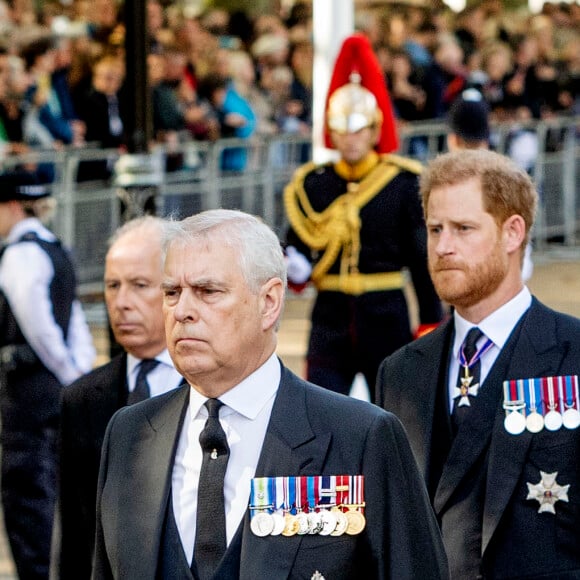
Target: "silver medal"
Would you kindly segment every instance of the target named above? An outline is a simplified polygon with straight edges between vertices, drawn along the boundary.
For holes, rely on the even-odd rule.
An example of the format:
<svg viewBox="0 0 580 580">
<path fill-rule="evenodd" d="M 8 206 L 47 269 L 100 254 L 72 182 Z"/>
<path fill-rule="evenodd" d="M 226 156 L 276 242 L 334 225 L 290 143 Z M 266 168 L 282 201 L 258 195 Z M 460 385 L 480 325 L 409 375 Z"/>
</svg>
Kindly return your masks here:
<svg viewBox="0 0 580 580">
<path fill-rule="evenodd" d="M 308 518 L 307 514 L 303 512 L 296 513 L 296 517 L 298 524 L 298 535 L 304 535 L 309 533 L 309 525 Z"/>
<path fill-rule="evenodd" d="M 577 429 L 580 425 L 580 413 L 574 408 L 569 408 L 564 412 L 563 417 L 563 425 L 568 429 Z"/>
<path fill-rule="evenodd" d="M 309 529 L 308 533 L 312 535 L 318 534 L 322 527 L 322 523 L 321 514 L 318 512 L 309 512 L 307 518 L 308 516 L 308 523 Z"/>
<path fill-rule="evenodd" d="M 522 414 L 517 411 L 511 411 L 504 420 L 504 426 L 507 432 L 513 435 L 518 435 L 524 432 L 526 428 L 526 419 Z"/>
<path fill-rule="evenodd" d="M 336 515 L 332 512 L 328 510 L 320 511 L 322 527 L 318 533 L 323 536 L 329 535 L 336 529 L 337 525 L 337 519 Z"/>
<path fill-rule="evenodd" d="M 252 531 L 256 536 L 263 537 L 267 536 L 271 534 L 274 527 L 274 522 L 272 517 L 269 513 L 261 512 L 256 514 L 255 514 L 251 520 L 250 526 Z"/>
<path fill-rule="evenodd" d="M 559 430 L 562 426 L 563 421 L 562 416 L 559 412 L 552 410 L 546 414 L 544 421 L 546 429 L 551 431 L 555 431 Z"/>
<path fill-rule="evenodd" d="M 541 431 L 544 427 L 544 420 L 542 416 L 538 413 L 534 411 L 529 414 L 526 418 L 526 427 L 529 432 L 533 433 L 537 433 Z"/>
<path fill-rule="evenodd" d="M 276 536 L 282 534 L 285 528 L 286 524 L 286 520 L 284 516 L 281 512 L 276 512 L 271 515 L 273 522 L 273 527 L 271 535 Z"/>
</svg>

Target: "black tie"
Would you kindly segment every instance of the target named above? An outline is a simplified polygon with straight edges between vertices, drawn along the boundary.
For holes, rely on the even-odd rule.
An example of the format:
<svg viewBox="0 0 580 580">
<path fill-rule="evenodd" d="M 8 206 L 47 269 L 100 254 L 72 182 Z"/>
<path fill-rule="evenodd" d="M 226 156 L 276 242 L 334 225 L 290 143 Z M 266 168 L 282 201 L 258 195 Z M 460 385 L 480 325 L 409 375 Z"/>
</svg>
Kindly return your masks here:
<svg viewBox="0 0 580 580">
<path fill-rule="evenodd" d="M 158 365 L 160 361 L 153 359 L 143 359 L 139 365 L 139 370 L 137 376 L 134 390 L 128 394 L 128 405 L 130 405 L 144 400 L 150 398 L 150 392 L 149 385 L 147 381 L 147 375 Z"/>
<path fill-rule="evenodd" d="M 454 399 L 452 415 L 452 424 L 454 433 L 456 433 L 460 425 L 464 422 L 468 415 L 471 408 L 470 404 L 460 405 L 459 403 L 467 397 L 468 401 L 474 397 L 469 394 L 469 388 L 473 389 L 473 385 L 479 385 L 481 364 L 479 356 L 476 361 L 468 367 L 467 377 L 464 365 L 460 365 L 457 384 L 457 388 L 461 390 L 461 394 Z M 476 353 L 477 349 L 476 344 L 483 334 L 479 328 L 475 327 L 470 329 L 461 347 L 465 361 L 469 363 Z"/>
<path fill-rule="evenodd" d="M 224 500 L 224 481 L 229 455 L 229 448 L 226 435 L 219 421 L 219 410 L 223 403 L 217 399 L 208 399 L 205 404 L 208 410 L 208 418 L 199 439 L 203 454 L 203 460 L 199 480 L 194 557 L 200 580 L 206 580 L 212 577 L 226 549 L 226 524 Z"/>
</svg>

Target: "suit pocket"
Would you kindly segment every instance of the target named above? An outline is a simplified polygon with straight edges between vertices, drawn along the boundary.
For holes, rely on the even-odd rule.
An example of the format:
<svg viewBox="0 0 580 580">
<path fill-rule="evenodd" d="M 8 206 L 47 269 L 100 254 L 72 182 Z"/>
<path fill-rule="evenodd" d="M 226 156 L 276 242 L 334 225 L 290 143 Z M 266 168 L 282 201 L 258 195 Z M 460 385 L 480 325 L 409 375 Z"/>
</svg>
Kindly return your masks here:
<svg viewBox="0 0 580 580">
<path fill-rule="evenodd" d="M 357 536 L 336 536 L 304 536 L 290 576 L 290 580 L 311 580 L 317 571 L 328 580 L 354 580 L 366 576 L 357 559 Z"/>
</svg>

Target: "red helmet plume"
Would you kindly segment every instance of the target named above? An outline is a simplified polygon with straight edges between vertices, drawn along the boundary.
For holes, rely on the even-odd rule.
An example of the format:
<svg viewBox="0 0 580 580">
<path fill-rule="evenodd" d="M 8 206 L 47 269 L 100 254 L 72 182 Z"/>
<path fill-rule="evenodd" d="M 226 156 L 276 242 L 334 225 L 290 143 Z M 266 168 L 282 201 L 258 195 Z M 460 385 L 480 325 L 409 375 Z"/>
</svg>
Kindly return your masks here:
<svg viewBox="0 0 580 580">
<path fill-rule="evenodd" d="M 330 130 L 346 133 L 355 132 L 367 126 L 377 125 L 380 129 L 380 135 L 376 150 L 381 153 L 391 152 L 399 148 L 393 111 L 384 76 L 377 58 L 367 37 L 362 34 L 356 33 L 346 38 L 338 54 L 331 79 L 325 107 L 324 137 L 326 146 L 333 147 L 330 137 Z"/>
</svg>

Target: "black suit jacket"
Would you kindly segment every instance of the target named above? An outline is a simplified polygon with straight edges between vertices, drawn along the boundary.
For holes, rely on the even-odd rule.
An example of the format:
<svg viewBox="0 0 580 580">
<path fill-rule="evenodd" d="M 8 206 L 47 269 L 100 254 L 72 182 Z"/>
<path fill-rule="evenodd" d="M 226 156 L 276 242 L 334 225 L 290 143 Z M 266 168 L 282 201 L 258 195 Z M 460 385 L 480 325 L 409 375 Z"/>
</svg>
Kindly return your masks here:
<svg viewBox="0 0 580 580">
<path fill-rule="evenodd" d="M 90 87 L 77 101 L 79 116 L 86 124 L 85 140 L 89 143 L 97 143 L 101 149 L 117 149 L 126 142 L 126 135 L 124 131 L 118 135 L 112 134 L 110 128 L 109 104 L 106 95 Z M 77 175 L 77 182 L 105 179 L 109 178 L 112 170 L 110 164 L 105 160 L 84 160 L 79 163 Z M 127 118 L 122 91 L 118 95 L 119 116 L 123 121 Z"/>
<path fill-rule="evenodd" d="M 510 350 L 509 356 L 497 361 L 482 386 L 476 401 L 483 413 L 474 416 L 467 429 L 460 430 L 453 443 L 434 494 L 433 504 L 440 522 L 459 501 L 467 501 L 461 492 L 464 481 L 470 477 L 470 471 L 482 458 L 487 470 L 484 504 L 478 507 L 482 515 L 481 544 L 482 571 L 485 578 L 536 578 L 565 579 L 580 577 L 580 430 L 543 431 L 535 435 L 527 431 L 517 436 L 508 434 L 503 425 L 505 414 L 501 386 L 502 380 L 573 374 L 580 372 L 580 321 L 549 309 L 534 299 L 530 308 L 504 347 Z M 429 481 L 436 466 L 435 442 L 439 439 L 433 425 L 443 425 L 444 421 L 436 413 L 449 413 L 448 408 L 437 404 L 440 389 L 447 389 L 446 378 L 449 345 L 454 331 L 453 322 L 449 321 L 424 337 L 402 348 L 384 361 L 378 374 L 377 393 L 379 404 L 399 417 L 407 432 L 411 446 L 425 480 Z M 557 482 L 562 485 L 570 484 L 569 502 L 557 501 L 556 514 L 538 513 L 539 502 L 527 500 L 528 483 L 540 483 L 540 471 L 548 473 L 558 472 Z M 443 536 L 451 561 L 453 550 L 467 530 L 460 524 Z"/>
<path fill-rule="evenodd" d="M 94 370 L 63 390 L 61 400 L 62 406 L 60 436 L 60 492 L 59 496 L 61 520 L 60 578 L 74 580 L 90 579 L 94 541 L 96 492 L 101 449 L 107 425 L 114 412 L 127 403 L 126 375 L 127 371 L 127 355 L 123 352 L 108 363 Z"/>
<path fill-rule="evenodd" d="M 78 100 L 79 116 L 86 124 L 86 129 L 85 138 L 87 142 L 98 142 L 102 148 L 116 148 L 124 143 L 124 134 L 118 135 L 111 134 L 110 127 L 109 103 L 106 95 L 91 88 Z M 119 115 L 121 119 L 126 119 L 125 112 L 124 99 L 122 93 L 118 93 L 118 97 Z"/>
<path fill-rule="evenodd" d="M 248 512 L 243 520 L 240 577 L 245 580 L 310 578 L 318 570 L 326 579 L 383 578 L 416 579 L 445 578 L 447 574 L 445 559 L 436 524 L 426 493 L 401 426 L 395 417 L 372 405 L 335 394 L 305 382 L 284 368 L 255 476 L 364 474 L 367 527 L 360 536 L 329 536 L 257 537 L 250 532 Z M 164 516 L 170 489 L 175 448 L 182 426 L 183 411 L 188 402 L 189 386 L 169 394 L 121 410 L 111 419 L 104 442 L 97 502 L 97 534 L 94 579 L 154 580 Z"/>
</svg>

